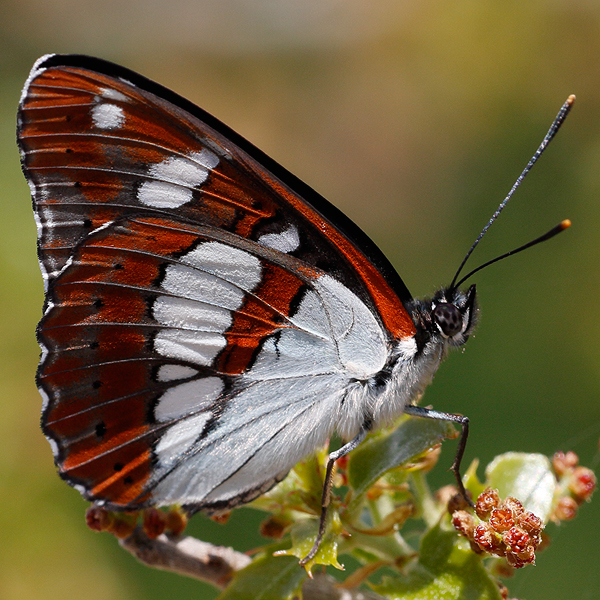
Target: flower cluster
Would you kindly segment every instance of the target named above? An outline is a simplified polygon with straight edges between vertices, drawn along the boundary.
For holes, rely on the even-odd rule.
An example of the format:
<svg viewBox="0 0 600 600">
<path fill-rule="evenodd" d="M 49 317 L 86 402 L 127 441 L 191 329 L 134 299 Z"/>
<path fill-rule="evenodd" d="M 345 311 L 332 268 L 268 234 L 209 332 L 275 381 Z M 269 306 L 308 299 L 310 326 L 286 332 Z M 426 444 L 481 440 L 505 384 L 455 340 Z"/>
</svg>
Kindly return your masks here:
<svg viewBox="0 0 600 600">
<path fill-rule="evenodd" d="M 579 457 L 574 452 L 570 451 L 566 453 L 558 452 L 552 457 L 552 466 L 557 479 L 559 492 L 551 518 L 556 521 L 572 520 L 576 515 L 579 506 L 590 499 L 596 487 L 597 482 L 594 474 L 590 469 L 578 465 Z"/>
<path fill-rule="evenodd" d="M 520 501 L 511 497 L 501 501 L 497 491 L 491 488 L 486 488 L 478 497 L 475 507 L 476 516 L 465 510 L 458 510 L 453 513 L 452 518 L 454 527 L 471 542 L 472 547 L 477 553 L 486 552 L 496 556 L 506 557 L 508 564 L 516 569 L 535 562 L 535 552 L 541 541 L 541 535 L 543 528 L 543 522 L 534 514 L 525 510 Z"/>
</svg>

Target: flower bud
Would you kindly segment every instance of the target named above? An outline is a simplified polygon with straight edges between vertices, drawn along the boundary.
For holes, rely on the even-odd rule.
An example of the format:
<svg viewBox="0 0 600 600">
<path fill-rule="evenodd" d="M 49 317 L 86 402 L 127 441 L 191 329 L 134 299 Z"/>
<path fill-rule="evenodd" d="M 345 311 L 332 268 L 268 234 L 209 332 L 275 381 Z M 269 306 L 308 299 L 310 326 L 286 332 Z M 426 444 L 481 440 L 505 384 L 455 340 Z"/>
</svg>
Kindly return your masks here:
<svg viewBox="0 0 600 600">
<path fill-rule="evenodd" d="M 597 481 L 593 472 L 589 469 L 585 467 L 576 467 L 573 472 L 569 484 L 569 489 L 578 503 L 589 500 L 595 489 Z"/>
<path fill-rule="evenodd" d="M 489 519 L 490 524 L 496 532 L 501 533 L 509 530 L 515 523 L 512 511 L 508 508 L 499 508 L 493 510 Z"/>
<path fill-rule="evenodd" d="M 560 451 L 555 453 L 552 459 L 552 465 L 556 474 L 559 478 L 565 475 L 566 472 L 576 467 L 579 461 L 579 457 L 573 451 L 568 451 L 566 454 Z"/>
<path fill-rule="evenodd" d="M 166 527 L 166 516 L 162 511 L 156 508 L 148 508 L 143 511 L 142 527 L 147 536 L 151 539 L 155 539 L 163 533 Z"/>
<path fill-rule="evenodd" d="M 554 511 L 553 515 L 555 519 L 561 521 L 565 521 L 572 520 L 576 515 L 578 509 L 578 505 L 576 501 L 569 496 L 565 496 L 560 498 Z"/>
<path fill-rule="evenodd" d="M 187 525 L 187 517 L 185 513 L 181 510 L 173 507 L 167 511 L 166 516 L 166 529 L 168 533 L 172 535 L 177 536 L 181 535 L 185 529 Z"/>
<path fill-rule="evenodd" d="M 461 533 L 468 538 L 472 538 L 475 526 L 475 520 L 473 516 L 464 510 L 458 510 L 453 513 L 452 518 L 453 526 Z"/>
<path fill-rule="evenodd" d="M 489 517 L 493 509 L 500 507 L 500 498 L 497 490 L 488 487 L 478 496 L 475 508 L 476 513 L 481 519 L 485 519 Z"/>
<path fill-rule="evenodd" d="M 100 532 L 109 529 L 112 522 L 112 516 L 106 509 L 96 506 L 92 506 L 87 509 L 85 517 L 87 526 L 94 531 Z"/>
<path fill-rule="evenodd" d="M 524 531 L 518 527 L 513 527 L 503 534 L 503 540 L 510 551 L 516 554 L 523 553 L 530 545 L 530 536 Z"/>
</svg>

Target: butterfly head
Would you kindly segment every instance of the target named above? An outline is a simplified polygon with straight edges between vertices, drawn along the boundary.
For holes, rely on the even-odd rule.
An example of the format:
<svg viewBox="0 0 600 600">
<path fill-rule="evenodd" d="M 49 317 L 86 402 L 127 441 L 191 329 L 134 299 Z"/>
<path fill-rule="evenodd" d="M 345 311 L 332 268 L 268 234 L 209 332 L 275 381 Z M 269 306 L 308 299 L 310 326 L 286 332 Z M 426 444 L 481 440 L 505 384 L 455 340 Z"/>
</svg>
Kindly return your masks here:
<svg viewBox="0 0 600 600">
<path fill-rule="evenodd" d="M 476 324 L 477 316 L 476 293 L 476 286 L 472 284 L 466 292 L 456 289 L 442 290 L 433 297 L 431 308 L 431 319 L 433 326 L 437 328 L 438 334 L 452 346 L 459 346 L 465 343 Z"/>
<path fill-rule="evenodd" d="M 443 289 L 436 293 L 431 300 L 414 301 L 410 311 L 416 326 L 416 338 L 417 346 L 423 348 L 427 346 L 447 346 L 458 347 L 465 343 L 476 326 L 478 313 L 476 298 L 476 286 L 472 285 L 465 291 L 454 288 Z"/>
</svg>

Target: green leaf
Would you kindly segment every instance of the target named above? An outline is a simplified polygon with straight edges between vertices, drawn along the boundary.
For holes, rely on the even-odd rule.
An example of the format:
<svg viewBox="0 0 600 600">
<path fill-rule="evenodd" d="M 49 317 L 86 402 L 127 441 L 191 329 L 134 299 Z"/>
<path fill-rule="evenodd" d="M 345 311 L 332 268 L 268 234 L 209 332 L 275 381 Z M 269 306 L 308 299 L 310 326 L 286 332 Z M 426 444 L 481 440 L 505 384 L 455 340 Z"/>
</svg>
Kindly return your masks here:
<svg viewBox="0 0 600 600">
<path fill-rule="evenodd" d="M 263 556 L 257 558 L 247 567 L 236 574 L 226 589 L 218 596 L 217 600 L 285 600 L 290 599 L 297 595 L 304 580 L 307 576 L 305 570 L 298 566 L 298 558 L 290 557 L 274 557 L 270 551 Z"/>
<path fill-rule="evenodd" d="M 501 497 L 512 496 L 520 500 L 526 509 L 532 512 L 546 523 L 552 510 L 552 503 L 557 483 L 548 458 L 540 454 L 533 454 L 510 452 L 495 458 L 486 468 L 487 485 L 497 488 Z"/>
<path fill-rule="evenodd" d="M 497 584 L 485 569 L 481 557 L 471 551 L 468 542 L 459 538 L 454 531 L 443 531 L 438 525 L 426 533 L 422 540 L 419 561 L 409 566 L 405 573 L 396 577 L 386 576 L 378 586 L 372 586 L 375 592 L 390 599 L 398 600 L 502 600 Z"/>
<path fill-rule="evenodd" d="M 348 481 L 358 497 L 365 493 L 379 477 L 392 468 L 397 467 L 407 462 L 415 456 L 430 449 L 447 437 L 452 437 L 455 432 L 454 427 L 447 422 L 423 418 L 405 418 L 398 427 L 389 432 L 369 439 L 350 454 L 348 466 Z"/>
<path fill-rule="evenodd" d="M 315 557 L 305 565 L 308 572 L 314 564 L 330 565 L 340 570 L 345 569 L 337 560 L 338 547 L 338 537 L 343 529 L 338 512 L 330 508 L 328 512 L 326 532 Z M 292 548 L 277 551 L 277 556 L 287 555 L 296 557 L 296 564 L 307 555 L 312 548 L 317 536 L 319 526 L 317 519 L 301 519 L 291 529 Z"/>
</svg>

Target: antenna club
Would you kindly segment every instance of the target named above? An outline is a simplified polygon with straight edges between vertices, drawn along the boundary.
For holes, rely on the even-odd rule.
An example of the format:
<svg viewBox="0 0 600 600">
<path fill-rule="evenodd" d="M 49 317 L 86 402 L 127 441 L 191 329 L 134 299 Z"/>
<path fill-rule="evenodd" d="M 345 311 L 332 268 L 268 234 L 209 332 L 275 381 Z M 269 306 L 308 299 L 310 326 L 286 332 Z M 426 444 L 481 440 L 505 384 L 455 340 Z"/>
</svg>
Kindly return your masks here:
<svg viewBox="0 0 600 600">
<path fill-rule="evenodd" d="M 573 105 L 576 99 L 576 96 L 573 94 L 571 94 L 567 99 L 567 101 L 566 101 L 570 106 Z"/>
<path fill-rule="evenodd" d="M 564 230 L 568 228 L 572 225 L 572 222 L 569 220 L 571 219 L 564 219 L 560 224 L 561 230 Z"/>
</svg>

